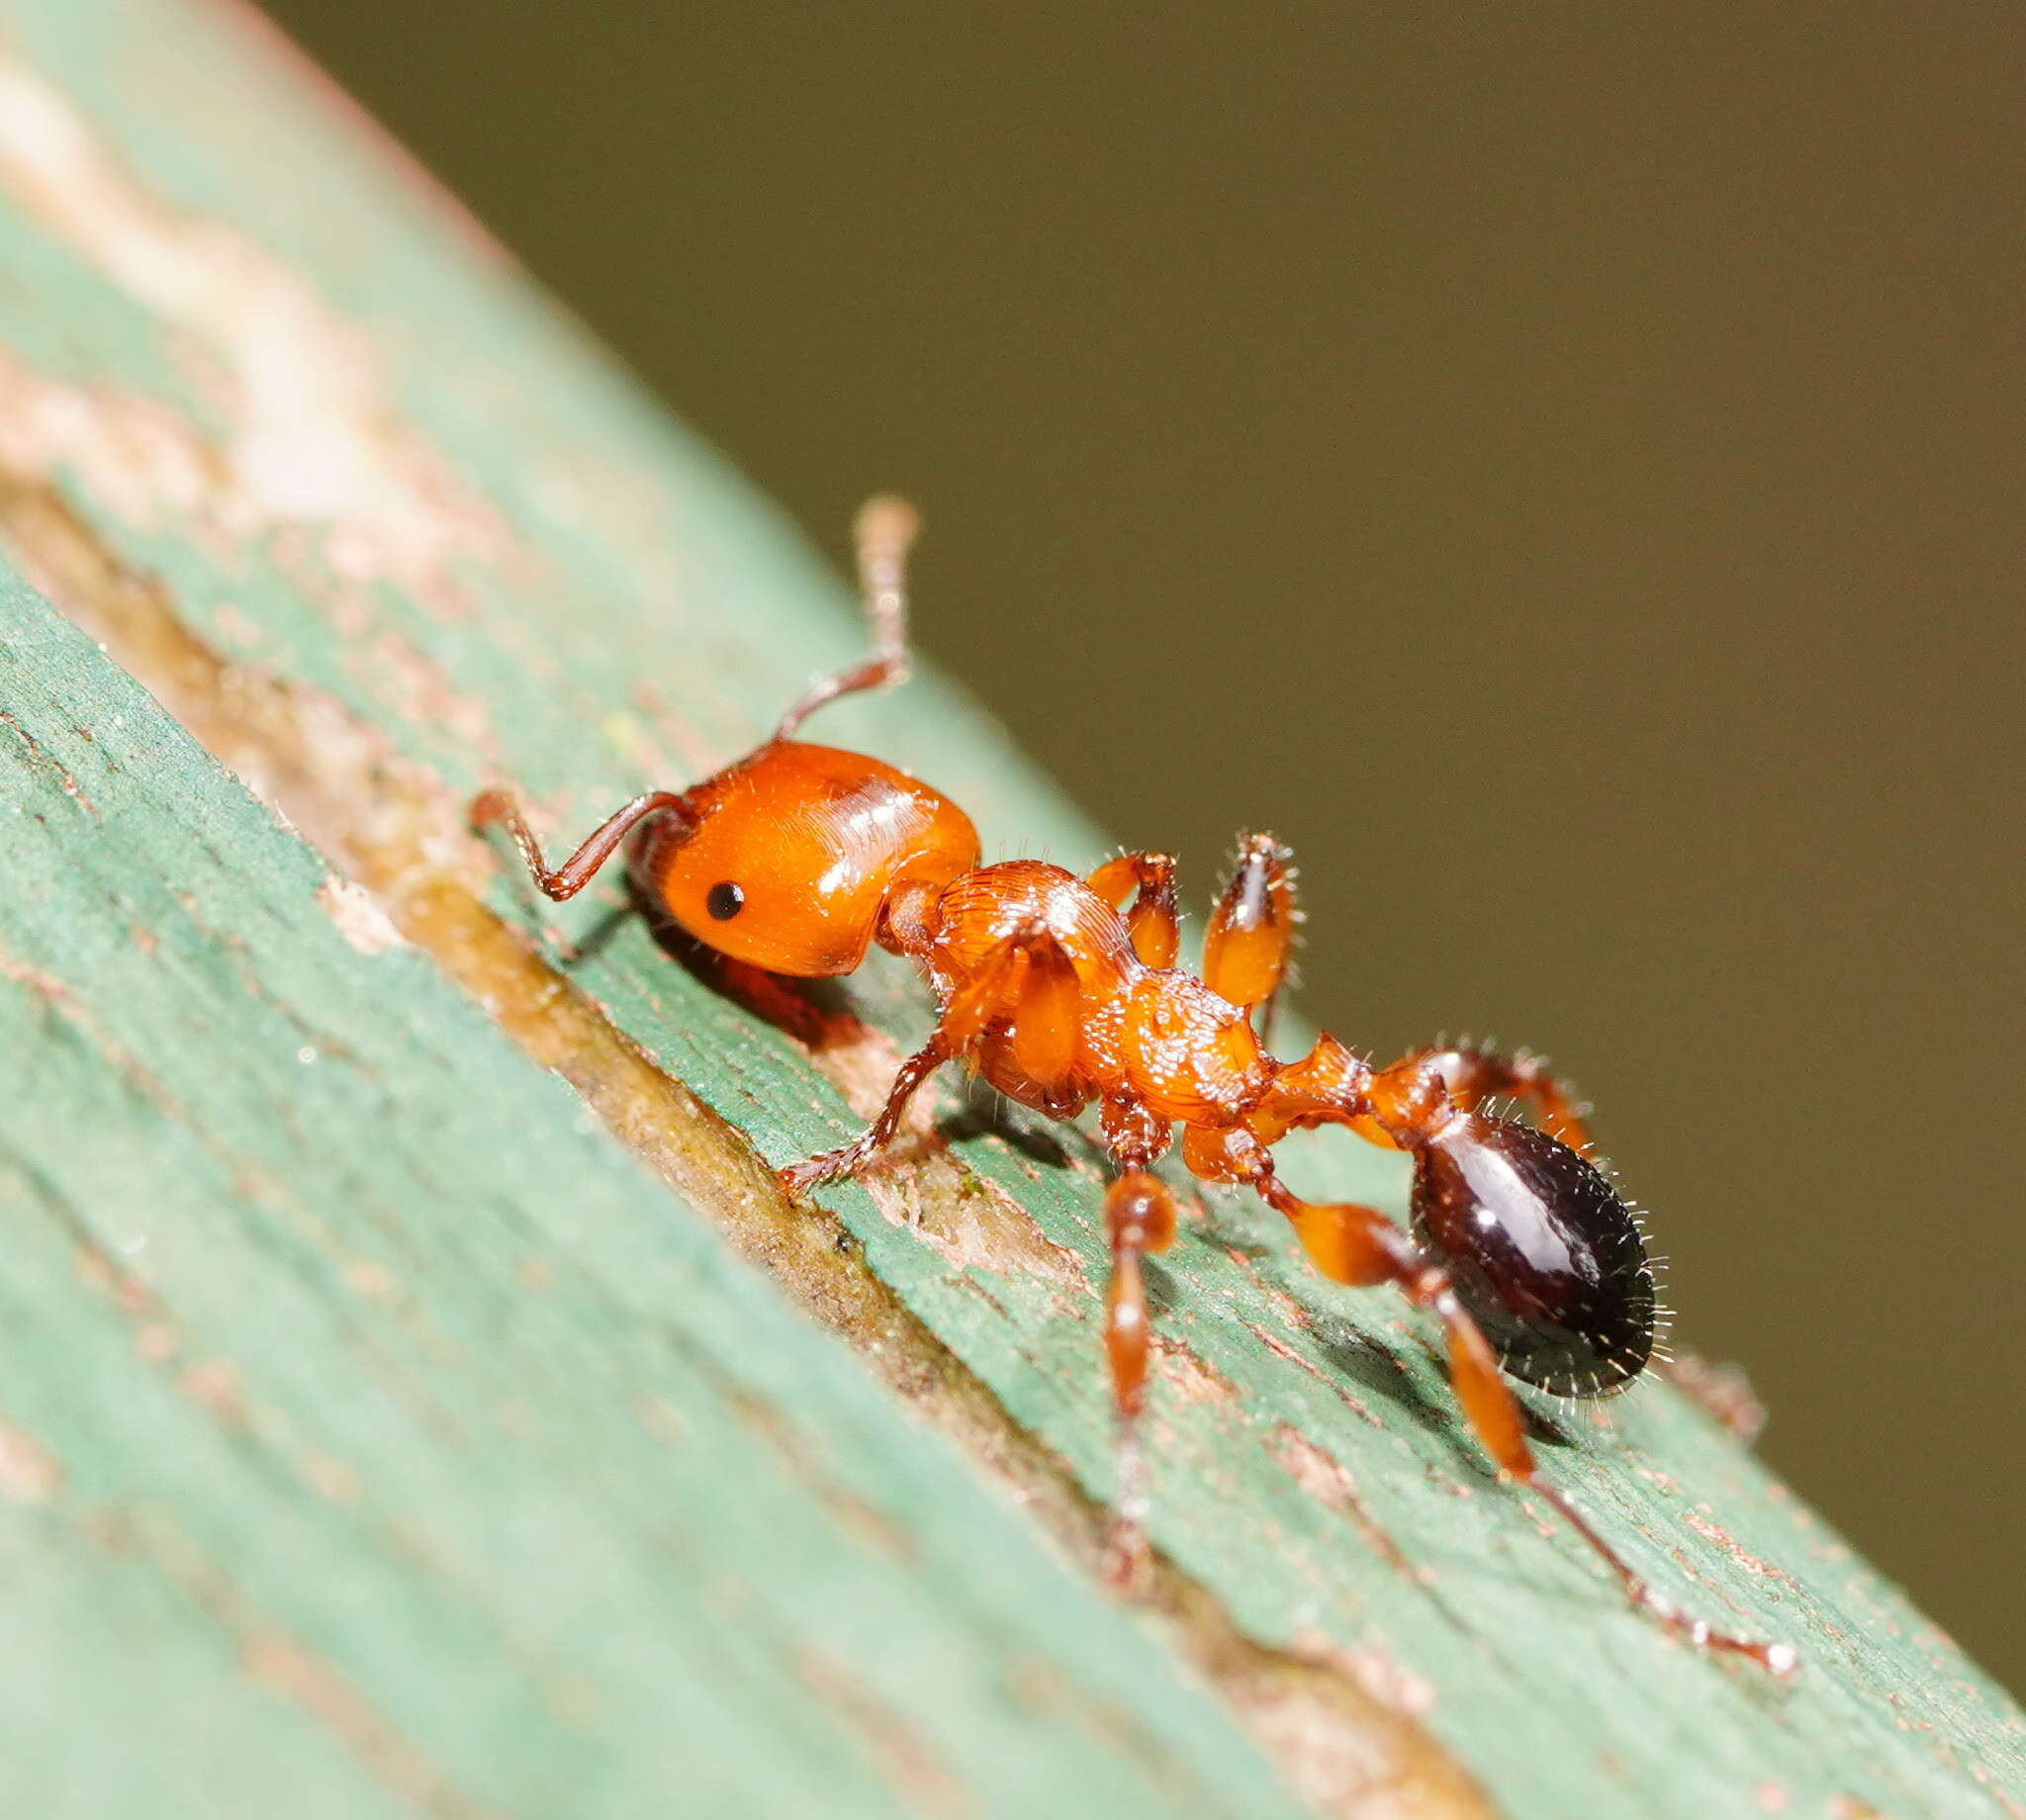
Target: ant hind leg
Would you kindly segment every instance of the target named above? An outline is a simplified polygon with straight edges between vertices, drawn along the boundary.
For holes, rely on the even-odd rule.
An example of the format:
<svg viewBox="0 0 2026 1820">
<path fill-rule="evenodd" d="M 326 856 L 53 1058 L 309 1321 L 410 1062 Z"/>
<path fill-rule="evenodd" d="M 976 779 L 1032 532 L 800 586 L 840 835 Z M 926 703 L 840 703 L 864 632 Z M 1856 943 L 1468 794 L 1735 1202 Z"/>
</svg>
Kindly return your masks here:
<svg viewBox="0 0 2026 1820">
<path fill-rule="evenodd" d="M 1431 1062 L 1441 1074 L 1453 1102 L 1463 1111 L 1475 1111 L 1490 1096 L 1507 1096 L 1526 1106 L 1546 1135 L 1583 1153 L 1592 1147 L 1586 1120 L 1591 1109 L 1567 1082 L 1555 1075 L 1543 1058 L 1521 1048 L 1507 1056 L 1490 1046 L 1466 1041 L 1458 1044 L 1433 1046 L 1411 1052 L 1393 1066 L 1404 1070 Z"/>
<path fill-rule="evenodd" d="M 1392 1283 L 1416 1306 L 1435 1315 L 1444 1327 L 1451 1384 L 1469 1426 L 1500 1472 L 1543 1499 L 1610 1569 L 1630 1603 L 1697 1648 L 1749 1658 L 1777 1676 L 1792 1672 L 1798 1659 L 1791 1645 L 1741 1639 L 1686 1614 L 1632 1568 L 1563 1493 L 1540 1477 L 1525 1435 L 1521 1409 L 1500 1367 L 1496 1352 L 1454 1289 L 1446 1269 L 1423 1252 L 1407 1233 L 1373 1209 L 1353 1204 L 1322 1205 L 1302 1201 L 1279 1181 L 1262 1146 L 1252 1159 L 1251 1183 L 1258 1195 L 1293 1223 L 1311 1259 L 1334 1280 L 1360 1287 Z"/>
<path fill-rule="evenodd" d="M 1721 1425 L 1745 1447 L 1755 1445 L 1769 1417 L 1741 1365 L 1712 1359 L 1691 1348 L 1677 1345 L 1672 1357 L 1658 1360 L 1657 1373 Z"/>
</svg>

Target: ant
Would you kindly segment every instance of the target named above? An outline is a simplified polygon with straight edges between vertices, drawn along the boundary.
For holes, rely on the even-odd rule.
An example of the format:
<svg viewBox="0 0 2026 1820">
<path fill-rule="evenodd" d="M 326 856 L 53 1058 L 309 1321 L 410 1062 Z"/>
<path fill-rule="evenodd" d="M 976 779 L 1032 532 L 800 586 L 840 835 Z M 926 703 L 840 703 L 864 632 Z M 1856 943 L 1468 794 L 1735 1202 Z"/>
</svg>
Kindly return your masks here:
<svg viewBox="0 0 2026 1820">
<path fill-rule="evenodd" d="M 1623 1390 L 1649 1363 L 1657 1324 L 1654 1281 L 1636 1220 L 1590 1156 L 1581 1111 L 1537 1058 L 1470 1045 L 1424 1048 L 1377 1069 L 1327 1034 L 1293 1062 L 1270 1056 L 1260 1035 L 1289 966 L 1298 918 L 1287 850 L 1268 835 L 1249 836 L 1208 922 L 1200 975 L 1179 968 L 1175 862 L 1163 853 L 1122 853 L 1085 877 L 1034 859 L 986 864 L 966 812 L 926 784 L 875 759 L 797 740 L 804 719 L 836 698 L 907 680 L 905 561 L 919 522 L 904 500 L 875 498 L 856 520 L 858 565 L 874 656 L 812 684 L 754 752 L 684 791 L 647 791 L 616 811 L 561 866 L 550 868 L 510 792 L 487 789 L 470 806 L 472 828 L 506 827 L 539 889 L 557 902 L 575 896 L 622 845 L 644 895 L 709 952 L 769 974 L 810 978 L 852 973 L 875 943 L 917 963 L 934 993 L 940 1019 L 925 1045 L 902 1064 L 879 1116 L 854 1141 L 777 1172 L 788 1195 L 861 1171 L 893 1139 L 908 1101 L 943 1064 L 958 1059 L 1015 1102 L 1063 1121 L 1093 1104 L 1115 1173 L 1102 1206 L 1112 1261 L 1104 1335 L 1117 1419 L 1114 1577 L 1129 1586 L 1145 1560 L 1139 1432 L 1151 1351 L 1143 1258 L 1174 1238 L 1176 1198 L 1151 1170 L 1181 1127 L 1180 1158 L 1198 1179 L 1246 1186 L 1290 1222 L 1314 1266 L 1338 1284 L 1394 1287 L 1443 1325 L 1452 1387 L 1473 1432 L 1501 1472 L 1544 1498 L 1609 1566 L 1629 1599 L 1690 1643 L 1786 1673 L 1797 1662 L 1792 1646 L 1738 1639 L 1685 1614 L 1641 1578 L 1559 1491 L 1538 1479 L 1520 1405 L 1501 1373 L 1561 1396 L 1594 1399 Z M 1291 1132 L 1330 1123 L 1412 1156 L 1411 1231 L 1366 1205 L 1308 1203 L 1279 1180 L 1271 1149 Z M 1531 1125 L 1485 1111 L 1493 1095 L 1530 1107 Z"/>
</svg>

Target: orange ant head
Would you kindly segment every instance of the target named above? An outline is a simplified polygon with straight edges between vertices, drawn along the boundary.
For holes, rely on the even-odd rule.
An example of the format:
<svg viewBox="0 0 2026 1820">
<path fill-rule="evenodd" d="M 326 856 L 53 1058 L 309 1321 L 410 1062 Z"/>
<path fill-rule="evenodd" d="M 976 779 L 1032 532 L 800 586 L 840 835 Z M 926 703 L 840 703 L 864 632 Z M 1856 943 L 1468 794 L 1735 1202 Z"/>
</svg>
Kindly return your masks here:
<svg viewBox="0 0 2026 1820">
<path fill-rule="evenodd" d="M 636 861 L 641 879 L 689 935 L 721 954 L 783 974 L 814 977 L 847 973 L 859 965 L 879 929 L 881 911 L 902 882 L 937 887 L 976 864 L 980 850 L 972 824 L 957 806 L 908 775 L 870 757 L 797 742 L 776 741 L 686 792 L 682 805 L 652 830 Z"/>
</svg>

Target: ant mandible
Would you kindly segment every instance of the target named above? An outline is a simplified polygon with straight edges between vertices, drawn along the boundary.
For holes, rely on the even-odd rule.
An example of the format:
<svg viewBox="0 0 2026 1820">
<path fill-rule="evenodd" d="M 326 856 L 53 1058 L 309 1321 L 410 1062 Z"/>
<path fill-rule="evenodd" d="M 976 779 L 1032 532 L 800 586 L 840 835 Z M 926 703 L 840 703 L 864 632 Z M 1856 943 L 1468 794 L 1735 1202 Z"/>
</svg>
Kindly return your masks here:
<svg viewBox="0 0 2026 1820">
<path fill-rule="evenodd" d="M 540 890 L 558 902 L 573 897 L 622 845 L 644 894 L 708 951 L 774 974 L 813 978 L 851 973 L 875 944 L 915 961 L 936 995 L 936 1030 L 900 1069 L 880 1114 L 853 1142 L 778 1171 L 789 1195 L 862 1170 L 892 1140 L 910 1098 L 944 1062 L 960 1060 L 1012 1100 L 1062 1121 L 1095 1104 L 1115 1175 L 1103 1202 L 1111 1258 L 1105 1336 L 1118 1425 L 1113 1554 L 1117 1578 L 1130 1583 L 1145 1555 L 1138 1425 L 1149 1367 L 1151 1326 L 1141 1260 L 1173 1240 L 1177 1201 L 1151 1169 L 1181 1129 L 1181 1160 L 1199 1179 L 1246 1186 L 1290 1222 L 1316 1268 L 1342 1285 L 1392 1285 L 1443 1325 L 1453 1388 L 1473 1431 L 1501 1472 L 1544 1498 L 1609 1566 L 1629 1599 L 1698 1647 L 1747 1657 L 1780 1674 L 1796 1663 L 1791 1646 L 1738 1639 L 1683 1613 L 1638 1575 L 1558 1490 L 1538 1478 L 1519 1404 L 1501 1373 L 1569 1398 L 1609 1396 L 1638 1377 L 1653 1350 L 1655 1292 L 1639 1228 L 1609 1180 L 1589 1161 L 1583 1121 L 1567 1090 L 1536 1059 L 1470 1045 L 1423 1049 L 1376 1069 L 1328 1034 L 1292 1063 L 1267 1054 L 1259 1031 L 1288 970 L 1297 918 L 1287 851 L 1267 835 L 1250 836 L 1208 923 L 1200 977 L 1176 966 L 1180 931 L 1171 857 L 1125 853 L 1085 876 L 1026 858 L 985 864 L 969 817 L 936 790 L 875 758 L 798 741 L 802 721 L 829 701 L 907 679 L 905 560 L 919 521 L 904 501 L 880 497 L 862 509 L 855 531 L 873 657 L 811 685 L 756 751 L 687 790 L 645 792 L 612 814 L 562 866 L 549 868 L 510 792 L 488 789 L 471 806 L 473 828 L 506 827 Z M 1335 1124 L 1413 1157 L 1411 1233 L 1367 1205 L 1308 1203 L 1279 1180 L 1271 1149 L 1292 1131 Z M 1528 1105 L 1535 1125 L 1488 1114 L 1492 1095 Z"/>
</svg>

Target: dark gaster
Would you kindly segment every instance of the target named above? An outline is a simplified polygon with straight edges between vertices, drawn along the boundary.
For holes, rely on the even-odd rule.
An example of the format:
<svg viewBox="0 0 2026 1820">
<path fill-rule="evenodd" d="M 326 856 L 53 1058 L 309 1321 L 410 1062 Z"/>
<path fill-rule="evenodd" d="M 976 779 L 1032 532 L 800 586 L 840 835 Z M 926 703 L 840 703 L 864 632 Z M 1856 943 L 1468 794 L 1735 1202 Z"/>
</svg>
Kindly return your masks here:
<svg viewBox="0 0 2026 1820">
<path fill-rule="evenodd" d="M 1434 1136 L 1419 1155 L 1412 1198 L 1416 1235 L 1446 1262 L 1457 1292 L 1492 1343 L 1505 1370 L 1525 1382 L 1570 1397 L 1609 1394 L 1636 1378 L 1651 1354 L 1655 1320 L 1654 1284 L 1639 1229 L 1611 1183 L 1582 1155 L 1527 1125 L 1471 1115 L 1456 1119 Z"/>
</svg>

